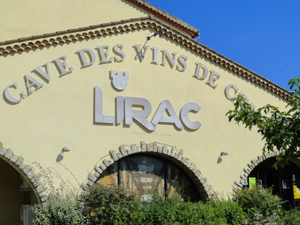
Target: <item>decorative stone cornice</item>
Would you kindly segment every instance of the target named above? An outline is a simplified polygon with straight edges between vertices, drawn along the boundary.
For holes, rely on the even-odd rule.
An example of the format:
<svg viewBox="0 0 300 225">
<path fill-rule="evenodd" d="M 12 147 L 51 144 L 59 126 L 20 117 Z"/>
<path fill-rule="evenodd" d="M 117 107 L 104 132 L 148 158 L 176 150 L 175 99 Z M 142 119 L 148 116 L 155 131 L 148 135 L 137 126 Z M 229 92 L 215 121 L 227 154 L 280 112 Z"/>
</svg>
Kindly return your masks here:
<svg viewBox="0 0 300 225">
<path fill-rule="evenodd" d="M 23 157 L 15 155 L 13 151 L 11 149 L 7 149 L 3 147 L 2 148 L 2 143 L 0 143 L 0 158 L 7 162 L 8 163 L 16 169 L 27 181 L 28 182 L 35 193 L 39 202 L 45 202 L 47 199 L 45 189 L 46 191 L 46 188 L 42 183 L 40 180 L 41 176 L 41 174 L 35 174 L 31 166 L 25 164 L 24 161 Z"/>
<path fill-rule="evenodd" d="M 109 155 L 98 164 L 95 165 L 93 170 L 88 176 L 85 182 L 81 186 L 84 191 L 87 192 L 90 186 L 94 185 L 94 184 L 100 176 L 110 165 L 124 157 L 134 154 L 142 154 L 140 153 L 158 155 L 176 163 L 179 167 L 185 171 L 197 187 L 200 194 L 203 199 L 212 198 L 216 197 L 211 185 L 210 185 L 207 180 L 197 168 L 195 164 L 191 162 L 188 158 L 184 157 L 184 150 L 181 149 L 180 151 L 174 146 L 172 146 L 155 142 L 148 144 L 142 141 L 139 145 L 134 144 L 130 146 L 121 145 L 118 150 L 113 150 L 109 151 Z"/>
<path fill-rule="evenodd" d="M 118 21 L 96 25 L 61 31 L 39 35 L 0 42 L 0 56 L 7 56 L 5 55 L 31 51 L 37 49 L 49 48 L 53 46 L 75 43 L 78 41 L 100 38 L 111 35 L 121 34 L 143 29 L 152 29 L 161 33 L 166 38 L 176 42 L 183 46 L 215 63 L 254 84 L 278 96 L 284 100 L 288 101 L 289 97 L 289 92 L 286 90 L 257 74 L 203 45 L 199 43 L 175 28 L 154 17 L 144 17 Z"/>
<path fill-rule="evenodd" d="M 199 34 L 199 30 L 186 23 L 170 14 L 162 10 L 143 0 L 124 0 L 131 3 L 151 14 L 154 16 L 155 16 L 175 27 L 181 30 L 191 37 L 194 38 L 198 36 Z"/>
</svg>

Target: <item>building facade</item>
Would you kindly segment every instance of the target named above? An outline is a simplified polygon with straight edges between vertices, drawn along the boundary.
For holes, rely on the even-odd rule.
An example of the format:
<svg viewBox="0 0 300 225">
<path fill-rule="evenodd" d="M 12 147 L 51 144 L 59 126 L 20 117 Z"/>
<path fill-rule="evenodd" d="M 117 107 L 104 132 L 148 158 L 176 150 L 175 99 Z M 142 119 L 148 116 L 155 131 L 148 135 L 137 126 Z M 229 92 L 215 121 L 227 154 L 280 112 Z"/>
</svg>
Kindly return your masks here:
<svg viewBox="0 0 300 225">
<path fill-rule="evenodd" d="M 261 154 L 264 142 L 255 130 L 250 131 L 227 120 L 226 112 L 233 108 L 232 100 L 240 93 L 255 107 L 260 107 L 268 103 L 284 108 L 289 95 L 287 91 L 255 73 L 196 41 L 199 31 L 186 23 L 142 0 L 78 1 L 65 1 L 51 0 L 39 5 L 39 0 L 22 3 L 5 2 L 5 11 L 1 14 L 0 55 L 1 77 L 0 88 L 3 92 L 1 100 L 1 125 L 0 178 L 1 186 L 0 221 L 15 224 L 26 217 L 26 206 L 46 201 L 49 185 L 45 181 L 45 171 L 57 188 L 63 181 L 84 192 L 94 184 L 120 185 L 139 193 L 146 199 L 150 198 L 154 185 L 163 196 L 167 189 L 176 194 L 172 181 L 176 180 L 190 198 L 196 201 L 212 197 L 218 193 L 225 197 L 235 189 L 248 185 L 250 176 L 262 185 L 276 185 L 276 192 L 294 204 L 297 198 L 298 162 L 293 162 L 290 169 L 282 175 L 271 170 L 271 162 L 279 152 Z M 8 215 L 16 221 L 6 221 Z"/>
</svg>

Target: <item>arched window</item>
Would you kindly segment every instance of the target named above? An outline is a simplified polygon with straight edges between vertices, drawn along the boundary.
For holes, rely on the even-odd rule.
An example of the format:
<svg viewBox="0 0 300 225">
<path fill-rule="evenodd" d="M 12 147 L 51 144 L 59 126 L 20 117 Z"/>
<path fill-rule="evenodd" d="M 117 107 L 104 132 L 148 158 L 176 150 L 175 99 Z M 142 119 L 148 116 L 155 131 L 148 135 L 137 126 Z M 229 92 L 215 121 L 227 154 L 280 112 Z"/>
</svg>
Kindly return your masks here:
<svg viewBox="0 0 300 225">
<path fill-rule="evenodd" d="M 152 195 L 156 193 L 163 197 L 178 197 L 184 200 L 197 201 L 201 200 L 199 192 L 194 184 L 184 171 L 172 162 L 163 158 L 158 157 L 146 154 L 137 154 L 122 158 L 109 167 L 104 171 L 96 182 L 96 184 L 109 185 L 120 185 L 131 191 L 140 195 L 143 200 L 151 200 Z"/>
<path fill-rule="evenodd" d="M 293 207 L 300 206 L 300 160 L 289 161 L 289 165 L 285 165 L 285 167 L 276 169 L 272 166 L 276 163 L 276 157 L 271 158 L 267 159 L 262 162 L 255 167 L 251 172 L 248 177 L 248 183 L 244 185 L 250 187 L 256 183 L 264 187 L 272 187 L 273 193 L 279 196 L 285 201 L 284 206 L 287 209 Z"/>
</svg>

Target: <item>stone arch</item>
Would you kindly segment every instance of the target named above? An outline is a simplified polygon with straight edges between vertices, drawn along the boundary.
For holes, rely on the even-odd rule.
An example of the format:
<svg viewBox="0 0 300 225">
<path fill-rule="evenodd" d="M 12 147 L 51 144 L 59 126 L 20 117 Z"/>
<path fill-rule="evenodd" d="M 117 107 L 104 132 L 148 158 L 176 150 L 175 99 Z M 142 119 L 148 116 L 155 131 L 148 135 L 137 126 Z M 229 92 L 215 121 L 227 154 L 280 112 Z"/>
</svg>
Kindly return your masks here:
<svg viewBox="0 0 300 225">
<path fill-rule="evenodd" d="M 133 154 L 144 153 L 149 153 L 160 156 L 169 160 L 175 163 L 189 176 L 196 186 L 200 194 L 203 199 L 211 198 L 215 198 L 215 193 L 208 181 L 196 167 L 196 165 L 190 161 L 187 157 L 184 157 L 184 150 L 177 150 L 176 146 L 171 146 L 166 144 L 162 144 L 155 142 L 147 144 L 143 141 L 138 145 L 134 144 L 130 146 L 121 145 L 118 150 L 110 150 L 109 155 L 98 164 L 95 165 L 93 170 L 88 176 L 85 182 L 83 182 L 81 186 L 85 193 L 87 192 L 89 187 L 93 185 L 104 171 L 111 165 L 122 158 Z"/>
<path fill-rule="evenodd" d="M 234 191 L 236 190 L 240 190 L 243 186 L 249 175 L 255 167 L 267 159 L 277 156 L 285 152 L 282 150 L 280 151 L 274 151 L 266 152 L 261 155 L 260 155 L 253 159 L 245 166 L 240 174 L 240 176 L 234 182 L 233 187 Z"/>
<path fill-rule="evenodd" d="M 40 179 L 42 175 L 40 174 L 35 174 L 32 167 L 31 166 L 24 163 L 24 158 L 20 156 L 15 155 L 13 151 L 11 149 L 7 149 L 3 147 L 1 141 L 0 143 L 0 158 L 2 159 L 13 167 L 19 173 L 24 177 L 31 187 L 35 194 L 39 203 L 42 203 L 46 201 L 46 191 L 45 193 L 46 187 L 41 183 Z"/>
</svg>

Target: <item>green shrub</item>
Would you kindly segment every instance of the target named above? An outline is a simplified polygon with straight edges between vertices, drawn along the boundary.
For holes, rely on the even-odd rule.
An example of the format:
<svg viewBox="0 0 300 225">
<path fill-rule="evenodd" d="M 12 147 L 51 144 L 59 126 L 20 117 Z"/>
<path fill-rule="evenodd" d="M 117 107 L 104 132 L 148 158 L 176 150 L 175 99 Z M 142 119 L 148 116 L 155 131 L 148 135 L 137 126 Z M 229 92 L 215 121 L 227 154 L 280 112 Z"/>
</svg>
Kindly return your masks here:
<svg viewBox="0 0 300 225">
<path fill-rule="evenodd" d="M 286 225 L 299 225 L 300 223 L 300 209 L 299 207 L 297 208 L 292 209 L 289 211 L 285 211 L 283 218 L 283 223 Z"/>
<path fill-rule="evenodd" d="M 235 224 L 240 225 L 245 221 L 246 215 L 236 202 L 231 201 L 219 200 L 214 201 L 210 200 L 206 202 L 200 202 L 196 203 L 186 202 L 182 203 L 177 220 L 179 223 L 177 224 Z"/>
<path fill-rule="evenodd" d="M 155 198 L 150 202 L 143 202 L 141 207 L 139 207 L 133 219 L 134 223 L 133 224 L 190 224 L 235 224 L 239 225 L 243 223 L 246 219 L 246 215 L 236 202 L 230 201 L 221 200 L 195 203 L 189 202 L 182 202 L 178 199 L 174 198 L 168 198 L 164 200 L 161 198 Z"/>
<path fill-rule="evenodd" d="M 246 214 L 238 204 L 237 202 L 229 200 L 217 200 L 214 207 L 215 209 L 215 216 L 221 218 L 225 225 L 226 224 L 234 224 L 239 225 L 244 223 L 247 217 L 247 215 Z"/>
<path fill-rule="evenodd" d="M 234 194 L 234 198 L 237 202 L 239 206 L 243 209 L 243 211 L 247 213 L 251 221 L 258 221 L 273 222 L 279 220 L 283 213 L 282 207 L 283 201 L 277 196 L 272 194 L 272 188 L 263 188 L 256 186 L 250 189 L 248 188 L 241 189 Z"/>
<path fill-rule="evenodd" d="M 135 198 L 135 194 L 132 194 L 125 190 L 125 189 L 118 186 L 110 186 L 96 185 L 90 189 L 88 194 L 84 195 L 83 197 L 86 207 L 86 213 L 89 215 L 91 224 L 128 224 L 132 223 L 133 214 L 137 209 L 137 199 Z"/>
<path fill-rule="evenodd" d="M 189 202 L 182 202 L 182 199 L 176 198 L 163 198 L 157 194 L 154 194 L 151 201 L 141 201 L 140 198 L 120 187 L 116 186 L 111 187 L 103 186 L 95 186 L 90 189 L 89 193 L 83 196 L 86 207 L 86 213 L 90 220 L 90 224 L 146 224 L 150 225 L 163 224 L 173 224 L 177 225 L 186 224 L 201 224 L 205 225 L 234 224 L 238 225 L 243 224 L 299 224 L 300 211 L 293 210 L 284 214 L 281 208 L 283 202 L 276 196 L 272 195 L 271 189 L 264 189 L 257 187 L 250 189 L 244 189 L 239 191 L 234 195 L 235 201 L 230 200 L 218 199 L 195 203 Z"/>
<path fill-rule="evenodd" d="M 175 223 L 177 216 L 180 212 L 179 213 L 179 208 L 181 203 L 178 199 L 174 198 L 170 198 L 164 199 L 155 197 L 149 202 L 140 202 L 139 207 L 137 211 L 138 211 L 135 215 L 134 220 L 134 224 L 175 224 Z"/>
<path fill-rule="evenodd" d="M 32 209 L 35 215 L 34 219 L 33 224 L 38 225 L 67 225 L 71 224 L 78 225 L 84 225 L 88 223 L 87 217 L 83 214 L 84 210 L 84 207 L 82 203 L 78 201 L 77 196 L 74 192 L 69 192 L 64 194 L 58 191 L 55 191 L 49 195 L 49 200 L 42 204 L 38 204 L 32 207 Z"/>
</svg>

